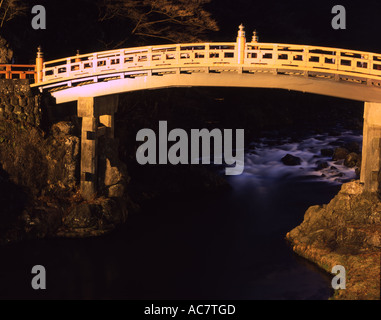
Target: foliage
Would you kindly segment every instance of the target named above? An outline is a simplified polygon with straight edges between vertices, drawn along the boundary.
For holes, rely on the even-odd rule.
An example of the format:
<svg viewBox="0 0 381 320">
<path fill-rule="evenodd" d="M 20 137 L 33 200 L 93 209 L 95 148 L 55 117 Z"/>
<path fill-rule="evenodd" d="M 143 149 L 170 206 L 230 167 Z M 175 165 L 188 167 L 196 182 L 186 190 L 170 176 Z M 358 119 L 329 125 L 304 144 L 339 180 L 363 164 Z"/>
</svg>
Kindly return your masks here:
<svg viewBox="0 0 381 320">
<path fill-rule="evenodd" d="M 17 16 L 25 14 L 27 7 L 22 0 L 0 0 L 0 30 L 3 28 L 5 23 L 13 19 Z"/>
<path fill-rule="evenodd" d="M 206 33 L 210 31 L 218 31 L 218 27 L 216 22 L 208 11 L 203 7 L 212 0 L 102 0 L 98 2 L 99 12 L 99 21 L 104 22 L 108 20 L 112 20 L 123 21 L 128 20 L 129 29 L 126 38 L 121 40 L 116 46 L 121 46 L 128 40 L 135 36 L 146 38 L 156 38 L 173 42 L 197 42 L 203 39 Z"/>
</svg>

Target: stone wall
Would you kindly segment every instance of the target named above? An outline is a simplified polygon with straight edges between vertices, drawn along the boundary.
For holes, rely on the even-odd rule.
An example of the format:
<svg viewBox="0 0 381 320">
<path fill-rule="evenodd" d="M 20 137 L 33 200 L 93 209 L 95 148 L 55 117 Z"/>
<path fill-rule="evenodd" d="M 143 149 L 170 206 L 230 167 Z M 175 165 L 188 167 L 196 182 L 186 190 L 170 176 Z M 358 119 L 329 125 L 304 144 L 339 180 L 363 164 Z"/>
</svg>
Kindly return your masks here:
<svg viewBox="0 0 381 320">
<path fill-rule="evenodd" d="M 40 104 L 41 96 L 33 93 L 29 85 L 29 80 L 25 79 L 0 79 L 0 120 L 9 120 L 26 122 L 34 126 L 39 126 L 41 122 L 41 111 Z"/>
</svg>

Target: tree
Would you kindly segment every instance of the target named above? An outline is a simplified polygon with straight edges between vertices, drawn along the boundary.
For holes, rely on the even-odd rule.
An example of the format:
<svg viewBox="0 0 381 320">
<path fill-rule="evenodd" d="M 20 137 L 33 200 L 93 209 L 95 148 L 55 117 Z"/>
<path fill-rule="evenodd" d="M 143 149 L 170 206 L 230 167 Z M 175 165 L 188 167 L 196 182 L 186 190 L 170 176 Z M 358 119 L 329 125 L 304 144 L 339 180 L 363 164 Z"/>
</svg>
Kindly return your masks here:
<svg viewBox="0 0 381 320">
<path fill-rule="evenodd" d="M 208 11 L 203 6 L 211 2 L 211 0 L 102 0 L 98 3 L 99 11 L 99 21 L 103 22 L 109 20 L 128 20 L 128 27 L 127 36 L 118 43 L 115 47 L 121 46 L 127 41 L 131 42 L 131 38 L 137 37 L 152 41 L 154 38 L 164 40 L 171 42 L 198 42 L 202 40 L 208 31 L 218 31 L 218 27 L 216 22 Z"/>
<path fill-rule="evenodd" d="M 27 7 L 21 0 L 0 0 L 0 31 L 3 27 L 5 22 L 7 22 L 11 20 L 17 16 L 25 14 Z"/>
<path fill-rule="evenodd" d="M 10 63 L 10 60 L 11 62 L 13 56 L 13 52 L 6 40 L 0 36 L 0 64 L 3 64 Z M 1 70 L 3 70 L 2 68 Z"/>
</svg>

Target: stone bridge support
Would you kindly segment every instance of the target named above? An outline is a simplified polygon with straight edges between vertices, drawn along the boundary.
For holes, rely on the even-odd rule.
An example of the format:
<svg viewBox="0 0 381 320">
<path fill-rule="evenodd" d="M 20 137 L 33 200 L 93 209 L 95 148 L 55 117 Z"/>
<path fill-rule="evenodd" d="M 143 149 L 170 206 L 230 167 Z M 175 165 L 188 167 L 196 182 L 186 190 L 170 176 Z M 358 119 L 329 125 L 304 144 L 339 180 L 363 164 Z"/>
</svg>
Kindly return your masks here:
<svg viewBox="0 0 381 320">
<path fill-rule="evenodd" d="M 379 190 L 379 186 L 381 165 L 381 103 L 365 102 L 364 111 L 363 141 L 362 154 L 362 162 L 361 167 L 360 182 L 364 183 L 364 191 L 375 192 Z"/>
<path fill-rule="evenodd" d="M 117 110 L 118 104 L 118 95 L 109 95 L 111 96 L 93 97 L 82 97 L 78 98 L 77 107 L 77 116 L 82 118 L 81 143 L 81 161 L 80 165 L 81 174 L 80 189 L 82 197 L 87 200 L 90 200 L 96 197 L 97 191 L 97 174 L 98 160 L 97 145 L 99 136 L 105 134 L 111 138 L 114 138 L 114 115 Z"/>
</svg>

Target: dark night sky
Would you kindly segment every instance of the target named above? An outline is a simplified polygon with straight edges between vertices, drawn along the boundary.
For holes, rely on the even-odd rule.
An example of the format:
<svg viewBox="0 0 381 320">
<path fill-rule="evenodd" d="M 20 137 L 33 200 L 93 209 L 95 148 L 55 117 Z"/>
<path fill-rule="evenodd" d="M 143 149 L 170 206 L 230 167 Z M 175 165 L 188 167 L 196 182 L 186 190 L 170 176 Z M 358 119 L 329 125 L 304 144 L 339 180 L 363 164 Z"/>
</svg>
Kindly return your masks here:
<svg viewBox="0 0 381 320">
<path fill-rule="evenodd" d="M 208 6 L 220 27 L 220 31 L 210 34 L 210 41 L 235 41 L 238 26 L 241 22 L 245 25 L 247 38 L 251 40 L 252 30 L 257 29 L 261 42 L 270 42 L 304 44 L 330 46 L 359 50 L 381 52 L 381 41 L 378 33 L 380 29 L 381 1 L 309 1 L 291 0 L 285 1 L 263 0 L 214 0 Z M 106 28 L 96 23 L 97 11 L 91 4 L 91 0 L 31 0 L 31 4 L 40 4 L 45 6 L 47 13 L 47 30 L 33 30 L 30 25 L 32 14 L 16 19 L 7 25 L 4 34 L 15 50 L 16 60 L 19 63 L 33 62 L 37 45 L 42 45 L 47 60 L 74 55 L 77 48 L 83 53 L 87 53 L 104 49 L 97 39 L 104 37 L 108 39 L 122 39 L 125 28 L 121 24 L 120 28 Z M 347 30 L 334 30 L 331 26 L 331 21 L 334 16 L 331 12 L 332 7 L 337 4 L 342 4 L 347 10 Z"/>
</svg>

